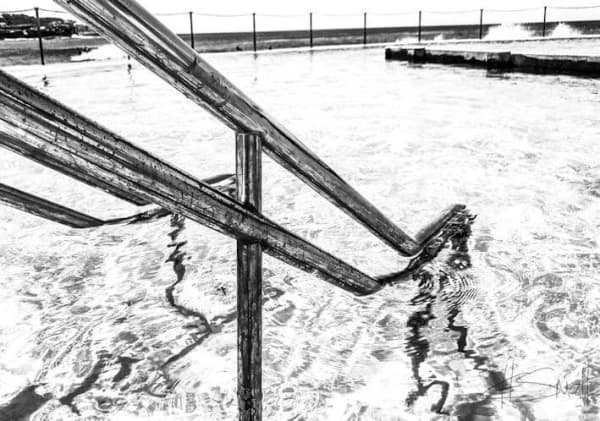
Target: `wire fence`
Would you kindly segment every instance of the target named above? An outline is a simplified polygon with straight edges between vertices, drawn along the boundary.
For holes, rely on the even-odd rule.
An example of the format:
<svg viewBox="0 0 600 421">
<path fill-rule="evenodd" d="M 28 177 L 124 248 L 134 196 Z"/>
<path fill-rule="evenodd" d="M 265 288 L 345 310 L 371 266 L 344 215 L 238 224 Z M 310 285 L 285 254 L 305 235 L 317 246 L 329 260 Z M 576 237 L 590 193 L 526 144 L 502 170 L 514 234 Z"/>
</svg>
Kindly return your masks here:
<svg viewBox="0 0 600 421">
<path fill-rule="evenodd" d="M 600 9 L 600 4 L 596 5 L 574 6 L 550 6 L 510 9 L 504 9 L 486 8 L 480 9 L 446 10 L 411 9 L 412 10 L 397 11 L 379 12 L 367 11 L 368 14 L 381 15 L 405 15 L 416 14 L 419 12 L 426 14 L 455 14 L 475 12 L 482 10 L 493 12 L 519 12 L 541 10 L 545 8 L 549 10 L 553 9 L 560 10 L 577 10 Z M 273 14 L 250 12 L 235 14 L 207 13 L 191 10 L 193 11 L 184 11 L 161 13 L 154 13 L 155 16 L 187 16 L 191 13 L 196 16 L 223 17 L 261 16 L 266 17 L 287 17 L 308 16 L 311 12 L 288 14 Z M 69 15 L 70 13 L 63 10 L 55 9 L 49 9 L 32 7 L 30 8 L 15 10 L 0 10 L 0 15 L 5 14 L 11 14 L 33 12 L 37 9 L 44 12 Z M 318 13 L 312 12 L 313 15 L 328 16 L 361 16 L 366 12 L 338 13 Z"/>
<path fill-rule="evenodd" d="M 400 37 L 408 35 L 418 42 L 446 35 L 457 38 L 484 38 L 494 26 L 505 24 L 525 25 L 535 35 L 544 37 L 561 22 L 599 21 L 598 25 L 583 28 L 583 33 L 600 32 L 600 4 L 579 6 L 573 5 L 507 9 L 489 8 L 458 10 L 417 10 L 375 11 L 344 13 L 258 13 L 254 12 L 238 13 L 209 13 L 201 11 L 183 11 L 155 13 L 168 27 L 178 33 L 195 48 L 201 42 L 216 44 L 220 36 L 222 43 L 221 50 L 242 50 L 288 46 L 293 47 L 302 46 L 329 45 L 333 43 L 367 43 L 391 41 L 395 33 Z M 34 19 L 31 28 L 25 30 L 26 36 L 39 38 L 40 60 L 44 62 L 43 39 L 51 36 L 43 24 L 53 17 L 69 20 L 70 14 L 64 10 L 37 8 L 0 11 L 0 18 L 12 15 L 26 14 Z M 6 25 L 0 25 L 0 39 L 7 38 Z M 332 31 L 341 31 L 336 38 Z M 76 29 L 85 31 L 85 27 L 81 26 Z M 237 38 L 230 34 L 239 34 Z"/>
</svg>

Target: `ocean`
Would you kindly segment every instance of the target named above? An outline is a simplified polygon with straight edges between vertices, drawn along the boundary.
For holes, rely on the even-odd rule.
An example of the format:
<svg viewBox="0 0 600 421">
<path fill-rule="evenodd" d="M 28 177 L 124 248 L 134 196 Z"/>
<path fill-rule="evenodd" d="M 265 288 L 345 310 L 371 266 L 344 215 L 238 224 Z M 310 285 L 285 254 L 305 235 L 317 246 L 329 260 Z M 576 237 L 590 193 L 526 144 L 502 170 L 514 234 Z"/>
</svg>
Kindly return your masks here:
<svg viewBox="0 0 600 421">
<path fill-rule="evenodd" d="M 58 38 L 44 39 L 45 60 L 49 63 L 68 62 L 74 60 L 87 60 L 97 55 L 103 57 L 105 53 L 96 50 L 109 44 L 102 37 L 86 37 Z M 194 47 L 201 52 L 253 51 L 253 32 L 227 32 L 225 33 L 198 33 L 194 35 Z M 0 40 L 0 66 L 27 64 L 37 64 L 41 61 L 37 39 Z M 309 47 L 309 30 L 286 30 L 282 31 L 257 32 L 257 50 Z M 483 24 L 483 35 L 484 39 L 510 39 L 542 36 L 543 24 L 534 22 L 522 24 Z M 313 33 L 313 46 L 318 47 L 340 45 L 359 45 L 363 43 L 363 28 L 346 28 L 344 29 L 315 29 Z M 423 26 L 422 31 L 422 41 L 478 39 L 479 35 L 479 25 L 441 25 L 439 26 Z M 418 33 L 418 27 L 375 27 L 367 29 L 367 44 L 374 44 L 396 42 L 416 42 Z M 589 35 L 600 34 L 600 20 L 568 22 L 548 22 L 546 30 L 549 37 L 571 37 L 579 35 Z M 191 42 L 189 33 L 179 34 L 187 43 Z"/>
</svg>

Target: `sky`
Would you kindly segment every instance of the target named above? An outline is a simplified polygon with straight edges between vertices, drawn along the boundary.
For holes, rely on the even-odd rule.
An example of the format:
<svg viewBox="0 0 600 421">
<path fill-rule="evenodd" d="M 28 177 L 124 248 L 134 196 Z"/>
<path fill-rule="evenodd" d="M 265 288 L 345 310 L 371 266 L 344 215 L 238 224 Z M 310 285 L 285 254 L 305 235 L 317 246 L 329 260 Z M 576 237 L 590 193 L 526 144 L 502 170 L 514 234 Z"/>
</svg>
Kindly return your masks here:
<svg viewBox="0 0 600 421">
<path fill-rule="evenodd" d="M 415 25 L 418 18 L 416 10 L 423 10 L 423 25 L 457 23 L 479 23 L 479 8 L 484 8 L 484 21 L 491 23 L 504 23 L 534 21 L 541 21 L 543 14 L 543 5 L 549 5 L 548 21 L 563 21 L 585 19 L 600 19 L 600 9 L 574 10 L 552 9 L 551 6 L 581 6 L 600 5 L 600 0 L 455 0 L 451 2 L 444 0 L 400 1 L 378 0 L 305 0 L 301 2 L 289 2 L 278 0 L 221 0 L 217 2 L 209 2 L 194 0 L 137 0 L 152 13 L 170 13 L 191 11 L 208 14 L 246 14 L 257 13 L 257 30 L 298 29 L 306 28 L 308 21 L 308 13 L 313 12 L 314 28 L 362 26 L 362 12 L 368 12 L 369 26 L 396 26 Z M 216 17 L 196 15 L 194 19 L 195 32 L 204 32 L 252 30 L 252 16 L 226 17 Z M 0 0 L 0 11 L 24 9 L 36 6 L 45 9 L 60 9 L 52 0 Z M 161 20 L 178 33 L 189 30 L 189 19 L 187 15 L 179 16 L 160 16 Z M 429 13 L 435 11 L 458 11 L 471 10 L 471 12 L 455 14 L 441 14 Z M 499 12 L 494 9 L 526 9 L 537 8 L 531 11 Z M 412 12 L 406 15 L 384 16 L 377 13 Z M 301 16 L 287 18 L 266 15 L 300 14 Z M 325 14 L 355 14 L 352 16 L 325 16 Z"/>
</svg>

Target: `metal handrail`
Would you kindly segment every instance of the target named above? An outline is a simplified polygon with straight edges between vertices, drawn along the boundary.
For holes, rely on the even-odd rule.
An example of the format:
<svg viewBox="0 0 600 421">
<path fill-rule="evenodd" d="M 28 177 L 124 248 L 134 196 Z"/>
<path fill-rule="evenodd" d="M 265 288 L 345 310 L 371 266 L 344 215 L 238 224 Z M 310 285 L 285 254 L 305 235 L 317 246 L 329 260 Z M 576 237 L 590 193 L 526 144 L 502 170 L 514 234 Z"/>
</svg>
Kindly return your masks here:
<svg viewBox="0 0 600 421">
<path fill-rule="evenodd" d="M 191 99 L 211 112 L 236 131 L 236 164 L 237 200 L 210 186 L 211 180 L 200 181 L 6 73 L 0 71 L 0 120 L 12 128 L 10 133 L 0 131 L 0 145 L 58 171 L 137 204 L 153 203 L 168 211 L 179 214 L 237 239 L 238 275 L 238 403 L 240 420 L 259 421 L 261 417 L 262 383 L 262 255 L 263 251 L 293 266 L 318 275 L 330 283 L 359 295 L 371 294 L 392 283 L 405 279 L 436 255 L 449 238 L 460 233 L 461 226 L 469 222 L 470 216 L 463 205 L 453 206 L 419 232 L 414 240 L 394 224 L 281 125 L 270 117 L 174 34 L 133 0 L 55 0 L 61 5 L 86 21 Z M 294 234 L 261 214 L 261 158 L 263 146 L 267 154 L 405 256 L 415 256 L 401 272 L 377 278 L 372 277 Z M 0 200 L 27 212 L 76 227 L 95 226 L 103 221 L 0 184 Z"/>
<path fill-rule="evenodd" d="M 0 70 L 0 120 L 14 128 L 12 133 L 0 132 L 0 146 L 82 181 L 100 188 L 117 197 L 136 197 L 144 203 L 154 203 L 172 212 L 179 212 L 205 225 L 236 238 L 257 240 L 264 244 L 265 251 L 298 268 L 319 274 L 325 280 L 359 295 L 370 294 L 382 288 L 386 283 L 368 275 L 299 237 L 259 213 L 246 209 L 235 200 L 209 185 L 222 180 L 222 177 L 201 181 L 140 148 L 75 111 Z M 428 244 L 441 235 L 444 227 L 453 219 L 463 214 L 464 206 L 453 206 L 417 236 L 419 242 Z"/>
<path fill-rule="evenodd" d="M 4 184 L 0 182 L 0 202 L 25 212 L 30 213 L 49 220 L 75 228 L 88 228 L 103 225 L 103 221 L 85 214 L 54 203 L 44 199 Z"/>
<path fill-rule="evenodd" d="M 11 135 L 12 144 L 19 145 L 12 150 L 27 149 L 44 150 L 55 161 L 75 172 L 86 172 L 90 179 L 124 193 L 130 192 L 150 202 L 176 213 L 180 213 L 202 224 L 233 237 L 261 241 L 267 252 L 299 268 L 320 274 L 323 279 L 358 294 L 371 293 L 383 287 L 376 280 L 294 234 L 260 214 L 248 210 L 235 200 L 149 153 L 6 73 L 0 71 L 0 120 L 17 129 Z M 0 137 L 0 143 L 5 139 L 6 135 Z"/>
<path fill-rule="evenodd" d="M 340 209 L 355 219 L 377 236 L 404 256 L 413 256 L 422 250 L 426 243 L 412 238 L 385 216 L 283 126 L 271 117 L 239 89 L 208 63 L 192 48 L 134 0 L 54 0 L 60 5 L 82 19 L 193 101 L 205 108 L 231 128 L 240 132 L 259 132 L 263 138 L 263 149 L 270 157 L 293 173 Z M 448 215 L 443 215 L 442 220 L 434 221 L 431 226 L 441 225 Z"/>
</svg>

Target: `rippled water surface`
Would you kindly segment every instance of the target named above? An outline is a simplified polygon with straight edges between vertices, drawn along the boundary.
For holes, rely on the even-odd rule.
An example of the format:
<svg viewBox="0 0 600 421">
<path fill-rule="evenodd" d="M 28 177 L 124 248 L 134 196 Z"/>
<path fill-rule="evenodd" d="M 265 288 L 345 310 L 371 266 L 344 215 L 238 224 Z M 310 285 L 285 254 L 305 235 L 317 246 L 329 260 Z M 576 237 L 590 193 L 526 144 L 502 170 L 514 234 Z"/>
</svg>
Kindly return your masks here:
<svg viewBox="0 0 600 421">
<path fill-rule="evenodd" d="M 264 415 L 269 420 L 540 419 L 597 419 L 600 384 L 600 253 L 598 249 L 600 200 L 600 81 L 582 78 L 488 73 L 483 70 L 386 62 L 380 49 L 313 53 L 235 54 L 210 55 L 206 58 L 292 131 L 395 222 L 413 234 L 450 203 L 465 203 L 477 217 L 469 243 L 470 267 L 458 271 L 447 249 L 412 282 L 390 287 L 373 296 L 358 298 L 265 256 L 264 353 Z M 138 225 L 107 226 L 80 232 L 5 208 L 0 209 L 0 408 L 15 411 L 17 395 L 35 409 L 34 420 L 102 419 L 231 420 L 236 418 L 235 242 L 178 216 Z M 135 63 L 129 72 L 125 60 L 105 62 L 16 67 L 7 70 L 200 178 L 234 170 L 234 133 Z M 382 274 L 401 269 L 407 262 L 270 160 L 264 160 L 264 212 L 278 222 L 369 273 Z M 126 216 L 138 209 L 2 150 L 0 168 L 2 182 L 100 217 Z"/>
</svg>

